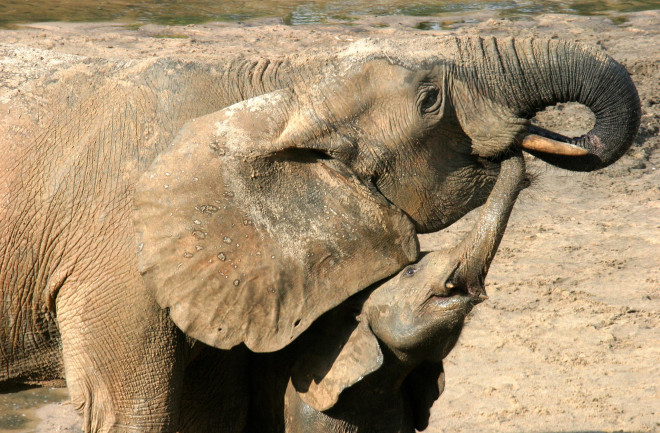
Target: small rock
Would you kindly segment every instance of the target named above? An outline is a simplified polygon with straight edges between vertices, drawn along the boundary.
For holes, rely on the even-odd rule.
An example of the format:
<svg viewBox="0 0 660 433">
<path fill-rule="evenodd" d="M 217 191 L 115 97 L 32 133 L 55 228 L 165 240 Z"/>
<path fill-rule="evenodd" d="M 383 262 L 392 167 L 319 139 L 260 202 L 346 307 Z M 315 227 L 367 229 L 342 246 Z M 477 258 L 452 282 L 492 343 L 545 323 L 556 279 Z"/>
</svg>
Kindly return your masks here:
<svg viewBox="0 0 660 433">
<path fill-rule="evenodd" d="M 646 164 L 642 161 L 640 161 L 630 167 L 632 169 L 643 169 L 647 168 Z"/>
</svg>

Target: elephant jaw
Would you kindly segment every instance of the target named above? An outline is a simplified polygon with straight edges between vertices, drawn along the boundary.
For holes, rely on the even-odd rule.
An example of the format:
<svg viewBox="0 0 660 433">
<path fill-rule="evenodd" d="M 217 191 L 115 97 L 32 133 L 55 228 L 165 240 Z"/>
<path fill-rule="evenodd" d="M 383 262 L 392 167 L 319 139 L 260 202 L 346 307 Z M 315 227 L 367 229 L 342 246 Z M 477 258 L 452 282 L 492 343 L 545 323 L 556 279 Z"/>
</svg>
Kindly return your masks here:
<svg viewBox="0 0 660 433">
<path fill-rule="evenodd" d="M 425 304 L 425 308 L 432 311 L 436 314 L 442 314 L 446 322 L 457 324 L 462 324 L 465 318 L 472 311 L 473 307 L 489 298 L 484 291 L 478 295 L 467 294 L 464 290 L 451 289 L 448 294 L 444 296 L 440 295 L 431 295 Z"/>
</svg>

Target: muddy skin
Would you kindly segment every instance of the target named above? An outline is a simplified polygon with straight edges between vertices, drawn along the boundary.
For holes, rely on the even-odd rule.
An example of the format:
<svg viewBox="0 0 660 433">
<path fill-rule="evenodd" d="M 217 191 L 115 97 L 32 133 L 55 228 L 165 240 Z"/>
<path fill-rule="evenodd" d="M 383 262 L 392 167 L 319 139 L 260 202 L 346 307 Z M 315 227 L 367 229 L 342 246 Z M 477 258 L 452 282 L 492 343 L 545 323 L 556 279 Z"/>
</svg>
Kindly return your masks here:
<svg viewBox="0 0 660 433">
<path fill-rule="evenodd" d="M 555 288 L 562 292 L 568 293 L 569 290 L 575 290 L 569 287 L 563 288 L 562 282 L 549 282 L 557 275 L 562 275 L 562 269 L 560 265 L 555 265 L 558 267 L 549 267 L 553 269 L 552 276 L 545 279 L 541 276 L 539 276 L 538 271 L 530 271 L 533 269 L 547 268 L 546 265 L 540 267 L 537 265 L 531 264 L 527 261 L 530 257 L 534 257 L 532 253 L 538 250 L 538 244 L 543 245 L 542 241 L 546 238 L 538 237 L 530 240 L 529 237 L 538 234 L 538 225 L 532 224 L 530 226 L 530 221 L 538 220 L 539 221 L 543 221 L 547 216 L 557 212 L 562 211 L 560 220 L 562 218 L 568 219 L 577 217 L 581 219 L 582 225 L 581 227 L 583 230 L 588 221 L 592 221 L 591 228 L 593 226 L 594 234 L 590 241 L 585 244 L 584 242 L 579 242 L 583 249 L 578 250 L 564 250 L 561 244 L 558 248 L 550 248 L 545 250 L 550 252 L 550 256 L 554 257 L 558 260 L 554 263 L 563 263 L 563 261 L 558 259 L 567 254 L 572 257 L 571 262 L 574 263 L 585 261 L 592 263 L 594 257 L 596 257 L 598 262 L 593 266 L 597 267 L 585 273 L 581 272 L 582 275 L 590 275 L 595 276 L 600 275 L 599 272 L 606 274 L 609 272 L 605 264 L 607 260 L 603 258 L 605 253 L 603 248 L 593 251 L 584 250 L 584 245 L 597 245 L 596 239 L 605 236 L 609 236 L 609 231 L 607 231 L 604 234 L 597 224 L 600 219 L 595 214 L 593 218 L 584 217 L 587 208 L 566 214 L 563 213 L 563 206 L 560 210 L 556 205 L 548 204 L 544 204 L 542 199 L 541 204 L 534 208 L 528 205 L 525 209 L 526 216 L 522 220 L 520 226 L 513 226 L 518 227 L 517 236 L 526 240 L 525 242 L 535 246 L 532 252 L 522 253 L 520 252 L 525 250 L 523 245 L 522 247 L 522 240 L 515 248 L 511 249 L 511 244 L 505 244 L 506 249 L 505 252 L 504 260 L 508 260 L 507 257 L 512 257 L 511 260 L 515 260 L 515 263 L 508 265 L 504 261 L 504 268 L 510 272 L 508 275 L 504 275 L 505 281 L 507 281 L 506 285 L 497 285 L 503 290 L 510 291 L 514 290 L 518 287 L 526 287 L 525 293 L 536 293 L 538 290 L 538 295 L 541 299 L 541 308 L 551 309 L 544 312 L 551 317 L 570 317 L 574 316 L 570 304 L 567 299 L 558 296 L 546 295 L 545 289 L 540 288 L 534 284 L 530 287 L 528 282 L 530 281 L 539 279 L 540 284 L 545 284 Z M 611 186 L 609 194 L 614 194 L 615 198 L 617 194 L 623 194 L 620 196 L 627 200 L 630 199 L 630 194 L 625 194 L 619 185 L 623 185 L 622 178 L 624 176 L 634 175 L 630 188 L 638 194 L 633 197 L 639 197 L 640 202 L 634 205 L 635 207 L 643 212 L 645 208 L 644 196 L 650 194 L 652 190 L 643 186 L 644 182 L 648 182 L 648 178 L 643 177 L 643 173 L 650 173 L 652 166 L 652 162 L 649 162 L 648 156 L 646 153 L 650 148 L 646 147 L 633 148 L 633 153 L 628 158 L 627 163 L 624 157 L 624 164 L 621 169 L 617 164 L 611 169 L 606 171 L 606 178 L 599 175 L 590 176 L 585 178 L 581 178 L 580 182 L 589 184 L 590 185 L 597 185 L 599 181 L 603 181 L 605 179 L 612 179 L 607 181 Z M 603 43 L 607 46 L 608 51 L 620 60 L 624 60 L 629 69 L 636 71 L 634 76 L 633 76 L 636 81 L 643 84 L 645 79 L 650 83 L 649 79 L 654 78 L 652 70 L 644 66 L 645 64 L 642 58 L 639 62 L 635 56 L 635 50 L 627 50 L 624 55 L 618 54 L 624 51 L 618 51 L 628 38 L 616 38 L 607 40 L 607 35 Z M 509 340 L 515 347 L 519 347 L 520 347 L 521 355 L 525 353 L 525 346 L 525 341 L 535 340 L 528 335 L 536 335 L 536 339 L 543 342 L 545 338 L 545 334 L 534 334 L 534 330 L 533 323 L 540 323 L 544 321 L 540 320 L 531 320 L 534 318 L 539 319 L 533 314 L 530 315 L 529 311 L 524 315 L 521 309 L 519 320 L 530 325 L 527 327 L 528 331 L 519 330 L 520 333 L 527 332 L 532 334 L 525 334 L 525 337 L 517 340 L 511 334 L 511 330 L 506 328 L 504 322 L 501 323 L 494 319 L 487 320 L 483 323 L 489 323 L 491 329 L 495 329 L 499 339 L 503 339 L 511 337 L 514 340 Z M 584 197 L 582 201 L 572 202 L 572 204 L 566 205 L 566 211 L 570 208 L 575 209 L 580 209 L 579 206 L 594 199 L 594 205 L 598 207 L 597 203 L 608 203 L 606 199 L 601 200 L 597 198 L 599 195 L 592 193 L 586 193 L 576 186 L 566 184 L 565 180 L 558 178 L 553 172 L 549 172 L 542 171 L 543 174 L 546 180 L 555 181 L 555 178 L 559 186 L 558 191 L 562 191 L 561 196 L 564 197 Z M 641 313 L 629 313 L 633 316 L 623 316 L 623 319 L 616 319 L 620 322 L 614 326 L 617 330 L 616 326 L 623 326 L 626 324 L 619 321 L 626 319 L 634 316 L 635 320 L 640 320 L 648 322 L 644 315 L 645 308 L 642 304 L 638 305 L 635 300 L 632 304 L 626 301 L 619 300 L 605 308 L 604 312 L 595 307 L 593 303 L 587 299 L 578 298 L 577 302 L 587 308 L 587 311 L 592 311 L 596 316 L 606 314 L 608 310 L 612 315 L 616 315 L 615 311 L 618 307 L 619 303 L 626 302 L 626 305 L 631 305 L 635 307 L 635 309 L 640 309 Z M 569 362 L 570 365 L 559 364 L 555 365 L 553 359 L 559 359 L 555 353 L 549 348 L 557 346 L 554 343 L 552 344 L 546 344 L 547 349 L 541 349 L 540 353 L 537 352 L 535 356 L 540 357 L 537 360 L 540 366 L 549 365 L 548 370 L 556 370 L 558 367 L 562 372 L 562 374 L 569 375 L 574 369 L 578 368 L 583 364 Z M 589 419 L 588 413 L 598 413 L 598 416 L 592 416 L 591 420 L 599 419 L 608 420 L 609 424 L 607 425 L 616 425 L 618 414 L 615 417 L 616 411 L 605 410 L 608 403 L 604 403 L 603 405 L 598 407 L 586 404 L 578 405 L 580 408 L 579 410 L 587 414 L 584 419 Z M 653 104 L 650 105 L 645 105 L 645 113 L 650 113 L 651 117 L 647 114 L 643 123 L 643 131 L 642 135 L 643 139 L 642 143 L 652 143 L 655 135 L 651 132 L 653 127 Z M 628 275 L 627 281 L 635 281 L 639 276 L 639 272 L 630 273 L 634 267 L 630 267 L 636 263 L 642 263 L 646 260 L 643 256 L 635 257 L 623 261 L 628 264 L 623 266 L 616 272 L 624 276 Z M 594 36 L 589 34 L 590 30 L 583 30 L 585 29 L 589 29 L 589 23 L 588 22 L 580 22 L 580 26 L 576 26 L 574 22 L 564 22 L 564 25 L 571 29 L 575 29 L 579 28 L 583 39 L 590 44 L 595 44 L 597 41 Z M 497 375 L 487 375 L 481 367 L 476 373 L 476 376 L 472 376 L 471 378 L 465 378 L 462 380 L 466 381 L 462 387 L 454 387 L 453 389 L 465 389 L 466 385 L 468 387 L 472 386 L 470 381 L 479 377 L 482 383 L 488 383 L 488 379 L 493 383 L 497 384 Z M 463 420 L 465 410 L 471 406 L 466 404 L 458 405 L 462 408 L 458 411 L 458 406 L 454 406 L 454 400 L 450 400 L 448 407 L 450 408 L 455 407 L 457 408 L 453 413 L 452 417 L 442 420 L 442 424 L 451 426 L 453 422 L 463 422 L 453 420 Z M 551 225 L 551 227 L 557 227 L 553 230 L 564 234 L 561 236 L 553 233 L 553 239 L 561 238 L 568 239 L 573 235 L 569 227 L 557 225 L 555 226 Z M 610 359 L 614 355 L 614 359 L 618 359 L 622 362 L 625 362 L 624 357 L 623 346 L 617 343 L 614 348 L 614 354 L 610 353 L 602 359 Z M 155 41 L 159 44 L 167 48 L 166 45 L 174 51 L 182 48 L 175 46 L 181 41 Z M 524 276 L 520 276 L 512 277 L 514 275 L 513 270 L 514 269 L 518 270 L 519 268 L 524 271 L 526 269 L 531 272 L 531 276 L 526 279 Z M 648 245 L 645 247 L 643 238 L 632 237 L 632 242 L 641 242 L 636 250 L 641 252 L 645 251 L 646 247 L 648 251 Z M 573 353 L 576 349 L 575 343 L 573 340 L 570 344 L 566 344 L 561 346 L 566 353 Z M 73 50 L 77 49 L 75 43 L 76 37 L 74 34 L 69 40 L 73 42 L 67 45 L 62 49 L 67 50 Z M 499 392 L 493 394 L 488 398 L 485 397 L 484 404 L 489 404 L 486 402 L 498 400 L 503 393 Z M 651 90 L 643 90 L 644 94 L 642 96 L 643 103 L 650 101 L 649 96 L 655 93 Z M 644 430 L 644 416 L 640 415 L 635 418 L 637 423 L 633 425 L 642 425 L 638 429 Z M 116 44 L 115 49 L 117 53 L 125 52 L 122 44 L 120 40 L 115 40 Z M 475 420 L 474 422 L 482 421 L 481 425 L 487 424 L 490 425 L 483 417 L 477 414 L 471 418 Z M 470 340 L 480 344 L 480 335 L 472 333 L 466 341 Z M 524 25 L 520 25 L 519 27 L 513 26 L 513 31 L 523 34 L 527 31 Z M 600 391 L 594 391 L 599 389 L 602 387 L 584 385 L 579 389 L 588 389 L 593 391 L 598 393 Z M 552 309 L 552 305 L 558 305 L 562 308 L 567 309 L 564 313 L 558 313 Z M 543 197 L 548 196 L 554 196 L 559 193 L 554 189 L 550 189 L 552 190 L 541 194 Z M 642 292 L 646 286 L 647 288 L 649 283 L 642 280 L 634 287 L 640 287 Z M 605 291 L 599 290 L 597 296 L 603 296 L 603 293 L 609 293 L 607 288 L 610 283 L 601 284 L 605 289 Z M 584 350 L 581 352 L 586 353 L 590 353 L 594 356 L 599 357 L 600 349 L 594 351 Z M 578 282 L 580 287 L 586 287 L 585 290 L 589 291 L 590 284 L 586 284 L 582 279 Z M 646 165 L 647 169 L 631 169 L 633 166 L 639 166 L 640 161 Z M 606 387 L 612 395 L 616 395 L 617 393 L 611 390 L 616 389 L 613 381 L 611 386 Z M 562 386 L 562 389 L 555 389 L 555 394 L 560 395 L 564 392 L 568 392 Z M 530 392 L 528 395 L 531 399 L 531 403 L 528 403 L 529 407 L 534 407 L 533 393 Z M 597 336 L 604 332 L 608 332 L 606 327 L 604 330 L 599 328 L 599 330 L 593 331 Z M 622 28 L 615 31 L 626 33 L 627 36 L 630 32 L 627 28 Z M 550 411 L 557 419 L 562 419 L 560 412 L 554 412 Z M 616 210 L 609 205 L 607 212 L 609 216 L 614 215 L 610 213 Z M 482 385 L 477 386 L 475 382 L 474 386 L 473 393 L 477 393 L 477 388 L 481 391 Z M 450 375 L 450 379 L 462 374 L 461 372 L 455 370 L 454 375 Z M 581 376 L 575 380 L 581 381 L 585 381 L 590 383 L 589 380 Z M 602 34 L 603 25 L 598 23 L 599 27 L 598 34 Z M 644 266 L 645 269 L 653 269 L 657 267 L 650 264 L 648 266 Z M 616 299 L 633 299 L 633 297 L 620 296 Z M 541 28 L 540 32 L 550 32 L 553 30 L 545 30 L 552 27 L 546 27 L 546 29 Z M 491 344 L 484 344 L 482 349 L 477 350 L 487 350 L 486 347 L 491 347 Z M 624 336 L 617 334 L 619 338 L 619 341 L 626 341 Z M 485 359 L 489 357 L 483 352 L 479 359 Z M 581 134 L 583 132 L 571 133 L 570 132 L 566 134 L 576 136 Z M 642 398 L 638 406 L 644 408 L 644 401 Z M 613 219 L 608 222 L 618 224 L 622 227 L 621 223 L 616 223 L 617 219 Z M 628 287 L 628 282 L 624 284 L 617 284 L 617 286 L 624 287 Z M 604 377 L 601 375 L 595 374 L 592 376 L 584 376 L 587 377 Z M 480 27 L 480 31 L 488 26 L 484 22 L 484 25 Z M 484 308 L 490 308 L 484 305 L 478 310 L 482 312 Z M 95 48 L 87 45 L 86 49 L 94 50 Z M 505 349 L 496 349 L 496 353 L 500 353 Z M 507 405 L 507 401 L 505 401 L 503 406 L 499 406 L 495 405 L 494 407 L 503 407 Z M 553 426 L 548 428 L 554 428 L 554 421 L 547 424 Z M 37 45 L 41 43 L 41 41 L 35 39 L 35 44 Z M 57 55 L 57 50 L 47 55 Z M 603 270 L 598 272 L 598 266 L 603 266 Z M 538 378 L 543 377 L 542 371 L 536 377 Z M 493 291 L 490 291 L 491 301 L 493 300 Z M 550 33 L 545 33 L 549 38 L 553 35 Z M 642 362 L 638 365 L 643 365 L 643 358 L 637 363 Z M 513 280 L 512 284 L 509 278 L 520 278 Z M 495 29 L 490 31 L 498 32 L 502 30 Z M 432 238 L 423 238 L 431 240 L 428 242 L 434 242 Z M 655 46 L 652 42 L 646 46 Z M 452 234 L 451 232 L 446 234 L 451 238 Z M 612 276 L 608 277 L 608 281 L 612 281 Z M 516 392 L 516 396 L 521 396 L 520 392 Z M 557 19 L 552 19 L 553 26 Z M 520 308 L 523 308 L 525 304 L 523 301 Z M 594 367 L 593 368 L 589 367 L 587 371 L 592 371 Z M 543 185 L 542 181 L 539 181 L 538 185 Z M 495 413 L 499 413 L 499 409 L 495 409 Z M 516 297 L 516 291 L 511 295 Z M 626 411 L 635 409 L 625 408 Z M 543 226 L 547 231 L 547 224 Z M 646 335 L 643 330 L 641 336 Z M 460 365 L 465 362 L 465 361 L 457 363 Z M 22 121 L 27 121 L 24 116 Z M 96 38 L 97 32 L 92 39 Z M 656 79 L 653 83 L 657 83 L 657 76 Z M 545 385 L 547 386 L 554 387 L 554 385 Z M 651 89 L 651 87 L 646 87 L 646 89 Z M 495 265 L 493 271 L 497 269 Z M 515 359 L 521 359 L 523 358 L 517 357 Z M 566 389 L 571 389 L 569 385 Z M 539 402 L 537 407 L 541 407 Z M 551 417 L 553 415 L 547 415 L 547 417 Z M 562 29 L 562 34 L 566 34 L 565 33 Z M 653 279 L 652 274 L 649 278 Z M 548 406 L 544 403 L 543 407 Z M 187 54 L 189 51 L 187 48 L 186 50 Z M 569 283 L 572 277 L 569 277 Z M 473 351 L 478 349 L 469 349 Z M 502 415 L 508 419 L 508 416 Z M 558 339 L 563 342 L 562 338 Z M 519 346 L 514 345 L 521 343 Z M 210 32 L 206 34 L 210 36 Z M 629 169 L 633 171 L 625 171 Z M 650 185 L 654 185 L 653 181 Z M 617 202 L 616 198 L 613 202 Z M 571 226 L 570 222 L 567 226 Z M 647 257 L 651 257 L 650 253 Z M 474 346 L 478 348 L 482 346 Z M 549 296 L 547 298 L 542 296 Z M 600 311 L 602 312 L 596 312 L 596 310 Z M 597 263 L 601 263 L 602 260 L 602 265 Z M 494 25 L 492 22 L 490 25 Z M 606 25 L 605 28 L 609 28 Z M 648 329 L 654 329 L 652 327 Z M 646 413 L 650 413 L 648 410 Z M 651 230 L 648 231 L 650 234 Z M 548 21 L 543 21 L 547 23 Z M 429 245 L 428 243 L 424 245 Z"/>
</svg>

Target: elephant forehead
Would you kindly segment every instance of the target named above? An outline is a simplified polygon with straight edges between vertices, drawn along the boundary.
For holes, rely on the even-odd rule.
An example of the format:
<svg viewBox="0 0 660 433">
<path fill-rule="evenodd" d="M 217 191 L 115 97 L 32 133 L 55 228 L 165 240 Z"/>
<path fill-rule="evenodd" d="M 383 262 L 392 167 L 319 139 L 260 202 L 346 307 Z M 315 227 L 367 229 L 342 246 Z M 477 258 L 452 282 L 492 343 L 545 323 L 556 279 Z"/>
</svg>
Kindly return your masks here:
<svg viewBox="0 0 660 433">
<path fill-rule="evenodd" d="M 169 308 L 172 319 L 187 335 L 225 350 L 243 342 L 254 351 L 279 350 L 295 338 L 319 316 L 358 291 L 391 274 L 417 257 L 417 244 L 413 227 L 405 215 L 376 197 L 340 164 L 334 161 L 317 161 L 311 157 L 254 159 L 226 154 L 205 143 L 190 143 L 160 157 L 143 177 L 136 193 L 134 220 L 140 246 L 138 257 L 140 271 L 162 307 Z"/>
<path fill-rule="evenodd" d="M 452 36 L 443 38 L 434 37 L 430 38 L 416 38 L 414 44 L 404 39 L 380 39 L 366 38 L 357 40 L 338 53 L 338 57 L 348 62 L 364 61 L 375 58 L 386 58 L 410 68 L 416 68 L 422 63 L 429 63 L 444 59 L 452 59 L 457 51 L 457 38 Z"/>
</svg>

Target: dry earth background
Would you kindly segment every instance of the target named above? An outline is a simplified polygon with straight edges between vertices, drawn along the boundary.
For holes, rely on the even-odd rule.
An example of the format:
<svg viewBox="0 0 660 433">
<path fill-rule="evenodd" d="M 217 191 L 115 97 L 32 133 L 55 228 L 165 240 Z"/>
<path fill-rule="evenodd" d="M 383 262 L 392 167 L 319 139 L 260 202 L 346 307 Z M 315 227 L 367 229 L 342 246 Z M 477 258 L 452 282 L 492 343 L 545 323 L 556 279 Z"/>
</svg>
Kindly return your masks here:
<svg viewBox="0 0 660 433">
<path fill-rule="evenodd" d="M 504 36 L 538 36 L 574 40 L 601 48 L 628 68 L 639 90 L 643 111 L 640 133 L 629 153 L 613 166 L 593 174 L 566 173 L 530 159 L 528 168 L 538 176 L 534 185 L 521 194 L 486 283 L 490 299 L 474 310 L 459 343 L 445 363 L 447 379 L 445 392 L 435 405 L 429 432 L 660 432 L 660 169 L 660 11 L 646 11 L 610 18 L 545 15 L 522 21 L 511 21 L 486 14 L 426 19 L 415 17 L 366 17 L 348 26 L 287 27 L 276 21 L 240 24 L 203 24 L 178 27 L 147 25 L 138 28 L 116 24 L 36 24 L 14 30 L 0 30 L 0 130 L 8 130 L 12 103 L 23 98 L 32 98 L 47 113 L 48 105 L 41 92 L 53 72 L 91 57 L 119 60 L 161 56 L 210 59 L 219 49 L 228 52 L 292 52 L 309 47 L 343 46 L 362 38 L 409 38 L 412 44 L 418 35 L 473 34 Z M 22 413 L 36 418 L 19 431 L 56 432 L 78 432 L 78 420 L 67 402 L 50 404 Z M 578 107 L 568 105 L 538 116 L 546 124 L 577 136 L 589 125 L 590 116 Z M 470 216 L 442 233 L 422 236 L 424 249 L 455 243 L 470 228 Z M 0 399 L 0 416 L 10 405 Z"/>
</svg>

